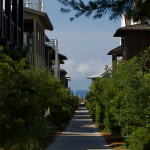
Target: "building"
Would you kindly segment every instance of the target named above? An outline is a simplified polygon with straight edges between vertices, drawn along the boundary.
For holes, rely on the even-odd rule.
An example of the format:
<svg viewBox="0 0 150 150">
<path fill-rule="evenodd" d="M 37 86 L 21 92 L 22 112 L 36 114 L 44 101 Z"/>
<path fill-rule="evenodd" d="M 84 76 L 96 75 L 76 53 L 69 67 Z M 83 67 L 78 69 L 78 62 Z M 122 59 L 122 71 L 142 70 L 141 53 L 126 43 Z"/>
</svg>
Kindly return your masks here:
<svg viewBox="0 0 150 150">
<path fill-rule="evenodd" d="M 65 76 L 67 72 L 65 71 L 63 72 L 60 68 L 60 64 L 64 64 L 64 60 L 67 60 L 67 57 L 57 52 L 57 55 L 56 54 L 56 49 L 47 44 L 50 40 L 48 38 L 45 34 L 45 30 L 53 31 L 53 26 L 46 12 L 43 11 L 43 3 L 39 0 L 0 0 L 0 45 L 1 45 L 8 49 L 15 49 L 19 47 L 22 51 L 23 49 L 27 51 L 27 60 L 31 65 L 34 68 L 41 68 L 45 67 L 56 76 L 56 75 L 53 73 L 57 71 L 57 77 L 60 82 L 66 87 L 67 83 L 66 81 L 67 77 L 65 77 Z M 53 68 L 56 68 L 57 65 L 57 70 Z M 57 60 L 56 57 L 57 56 L 58 56 Z"/>
<path fill-rule="evenodd" d="M 71 78 L 67 76 L 66 77 L 67 73 L 66 70 L 62 69 L 60 69 L 60 83 L 66 88 L 68 88 L 68 81 L 71 81 Z"/>
<path fill-rule="evenodd" d="M 21 46 L 22 48 L 23 40 L 23 0 L 0 0 L 0 45 L 1 45 L 8 49 L 15 49 L 16 47 Z"/>
<path fill-rule="evenodd" d="M 116 65 L 118 61 L 118 60 L 122 59 L 123 53 L 123 47 L 121 46 L 119 46 L 115 48 L 110 51 L 109 51 L 107 55 L 112 55 L 112 70 L 115 70 L 116 69 Z"/>
<path fill-rule="evenodd" d="M 121 21 L 121 28 L 117 29 L 114 35 L 114 37 L 120 37 L 120 46 L 117 47 L 108 52 L 108 55 L 112 55 L 112 68 L 114 71 L 116 67 L 115 67 L 118 61 L 118 57 L 123 59 L 124 60 L 128 60 L 133 57 L 137 55 L 142 51 L 147 49 L 150 45 L 150 25 L 146 24 L 135 23 L 130 19 L 127 18 L 123 16 L 122 20 Z"/>
<path fill-rule="evenodd" d="M 127 26 L 117 29 L 114 35 L 114 37 L 121 37 L 122 39 L 122 54 L 123 60 L 128 60 L 133 57 L 137 55 L 142 51 L 147 49 L 150 45 L 150 26 L 145 24 L 134 24 L 136 25 Z"/>
<path fill-rule="evenodd" d="M 30 8 L 36 10 L 40 11 L 44 11 L 44 6 L 42 2 L 40 1 L 42 0 L 24 0 L 24 7 Z"/>
<path fill-rule="evenodd" d="M 99 74 L 101 73 L 97 74 L 87 77 L 87 79 L 91 79 L 93 81 L 97 78 L 109 78 L 110 76 L 111 75 L 107 72 L 103 72 L 105 73 Z"/>
<path fill-rule="evenodd" d="M 62 66 L 65 62 L 63 61 L 67 60 L 67 57 L 66 56 L 59 53 L 58 46 L 58 40 L 56 39 L 51 39 L 45 43 L 46 49 L 46 65 L 48 69 L 60 82 L 65 88 L 68 88 L 68 81 L 72 80 L 71 79 L 71 78 L 66 76 L 67 74 L 66 70 L 62 69 L 61 68 L 61 64 Z"/>
<path fill-rule="evenodd" d="M 30 1 L 32 0 L 26 0 L 24 4 L 24 13 L 24 45 L 28 50 L 27 58 L 29 63 L 31 63 L 34 68 L 39 68 L 46 67 L 45 56 L 45 46 L 46 38 L 45 31 L 46 29 L 51 31 L 53 30 L 53 26 L 46 12 L 43 12 L 43 5 L 40 0 Z"/>
</svg>

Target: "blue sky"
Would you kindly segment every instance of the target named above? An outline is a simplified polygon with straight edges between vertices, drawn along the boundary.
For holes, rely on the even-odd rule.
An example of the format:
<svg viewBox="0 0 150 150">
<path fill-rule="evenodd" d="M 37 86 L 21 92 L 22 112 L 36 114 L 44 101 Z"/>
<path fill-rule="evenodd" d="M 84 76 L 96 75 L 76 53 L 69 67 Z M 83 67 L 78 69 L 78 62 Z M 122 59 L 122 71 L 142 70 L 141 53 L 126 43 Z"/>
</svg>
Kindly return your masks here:
<svg viewBox="0 0 150 150">
<path fill-rule="evenodd" d="M 48 15 L 54 27 L 54 31 L 46 31 L 49 38 L 57 38 L 59 43 L 59 52 L 67 56 L 68 60 L 60 67 L 65 68 L 71 78 L 69 85 L 72 90 L 83 89 L 88 89 L 91 83 L 91 81 L 86 77 L 99 73 L 103 73 L 106 65 L 111 66 L 111 56 L 107 55 L 108 51 L 118 46 L 119 46 L 119 39 L 112 36 L 120 26 L 120 20 L 110 21 L 107 16 L 103 17 L 102 19 L 94 20 L 90 17 L 91 18 L 86 18 L 83 16 L 77 19 L 72 22 L 68 19 L 73 16 L 74 12 L 68 14 L 64 14 L 60 13 L 61 5 L 55 0 L 43 0 L 44 4 L 44 10 Z"/>
</svg>

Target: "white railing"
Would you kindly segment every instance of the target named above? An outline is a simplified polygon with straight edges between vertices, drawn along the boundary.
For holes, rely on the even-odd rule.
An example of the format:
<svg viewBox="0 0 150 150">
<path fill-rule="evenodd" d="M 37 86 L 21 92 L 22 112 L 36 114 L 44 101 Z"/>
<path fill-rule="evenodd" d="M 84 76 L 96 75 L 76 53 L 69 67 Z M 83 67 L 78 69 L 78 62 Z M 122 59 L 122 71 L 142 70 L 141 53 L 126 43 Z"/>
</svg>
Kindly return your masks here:
<svg viewBox="0 0 150 150">
<path fill-rule="evenodd" d="M 43 3 L 39 0 L 24 0 L 24 7 L 25 7 L 37 10 L 39 11 L 43 11 L 44 10 L 43 5 Z"/>
</svg>

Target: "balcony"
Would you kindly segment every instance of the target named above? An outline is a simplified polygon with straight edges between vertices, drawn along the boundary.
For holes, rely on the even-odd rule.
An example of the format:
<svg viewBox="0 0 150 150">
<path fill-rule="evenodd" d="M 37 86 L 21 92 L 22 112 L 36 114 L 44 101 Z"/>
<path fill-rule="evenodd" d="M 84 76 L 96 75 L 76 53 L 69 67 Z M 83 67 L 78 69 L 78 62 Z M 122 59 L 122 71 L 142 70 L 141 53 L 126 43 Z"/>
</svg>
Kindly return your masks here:
<svg viewBox="0 0 150 150">
<path fill-rule="evenodd" d="M 40 11 L 43 11 L 43 2 L 42 4 L 41 0 L 24 0 L 24 7 L 25 7 L 33 9 Z"/>
</svg>

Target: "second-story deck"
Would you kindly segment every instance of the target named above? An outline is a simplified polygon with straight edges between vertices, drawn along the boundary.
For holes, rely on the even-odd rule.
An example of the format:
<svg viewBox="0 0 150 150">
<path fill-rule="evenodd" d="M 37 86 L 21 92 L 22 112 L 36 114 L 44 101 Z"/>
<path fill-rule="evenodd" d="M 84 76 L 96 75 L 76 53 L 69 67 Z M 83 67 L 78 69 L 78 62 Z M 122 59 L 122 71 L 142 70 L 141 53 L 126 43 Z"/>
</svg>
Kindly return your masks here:
<svg viewBox="0 0 150 150">
<path fill-rule="evenodd" d="M 24 0 L 24 7 L 25 7 L 33 9 L 40 11 L 43 11 L 44 10 L 43 6 L 43 2 L 42 4 L 41 0 Z"/>
</svg>

